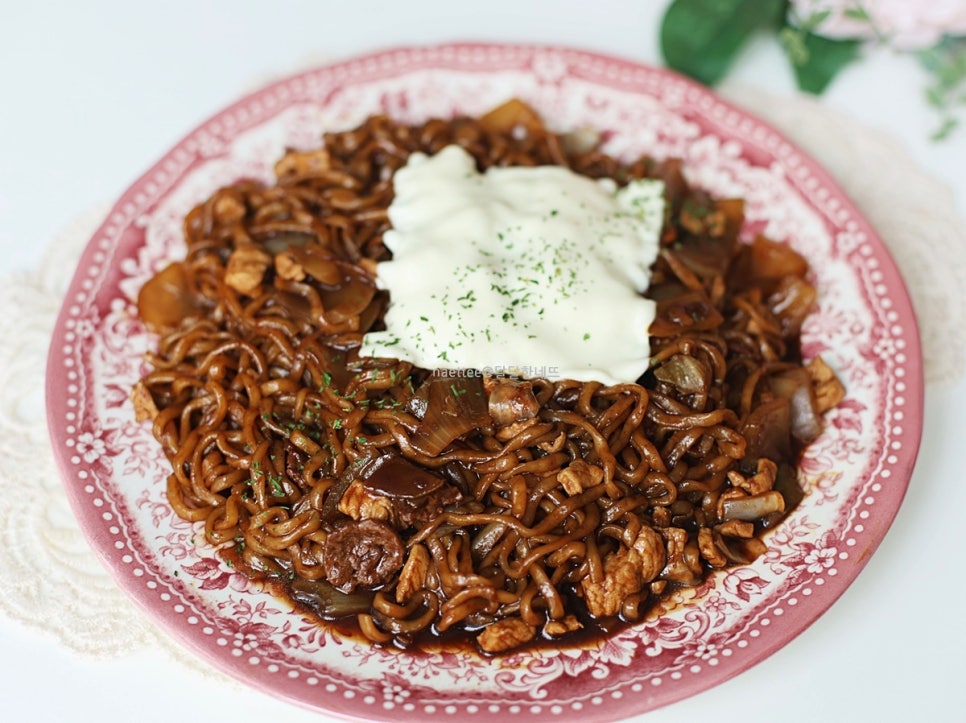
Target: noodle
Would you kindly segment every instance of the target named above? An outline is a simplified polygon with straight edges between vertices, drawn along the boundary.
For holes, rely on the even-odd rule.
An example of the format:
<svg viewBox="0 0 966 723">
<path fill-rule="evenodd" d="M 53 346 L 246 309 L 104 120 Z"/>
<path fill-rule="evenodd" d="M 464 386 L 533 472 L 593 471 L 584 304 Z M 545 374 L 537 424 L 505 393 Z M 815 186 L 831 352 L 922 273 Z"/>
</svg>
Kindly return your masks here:
<svg viewBox="0 0 966 723">
<path fill-rule="evenodd" d="M 432 120 L 410 127 L 376 115 L 352 131 L 326 134 L 320 150 L 287 153 L 276 166 L 277 184 L 267 187 L 247 181 L 219 190 L 185 219 L 186 255 L 147 283 L 138 301 L 142 320 L 161 338 L 134 396 L 171 464 L 166 493 L 177 516 L 204 524 L 206 538 L 239 568 L 326 619 L 352 620 L 373 643 L 409 647 L 441 635 L 471 638 L 489 654 L 638 621 L 669 590 L 699 584 L 715 568 L 750 562 L 765 547 L 759 540 L 802 496 L 795 479 L 796 456 L 821 428 L 819 415 L 841 397 L 841 387 L 820 360 L 801 365 L 797 331 L 814 298 L 803 259 L 784 245 L 763 238 L 741 243 L 742 203 L 715 199 L 685 182 L 678 160 L 625 163 L 547 131 L 530 109 L 513 101 L 479 119 Z M 559 164 L 593 177 L 664 179 L 669 210 L 648 295 L 658 303 L 651 334 L 652 368 L 636 383 L 607 386 L 594 382 L 439 374 L 396 359 L 359 357 L 362 334 L 379 328 L 389 299 L 374 283 L 375 263 L 391 257 L 383 243 L 394 174 L 414 151 L 433 153 L 454 142 L 470 152 L 480 167 Z"/>
</svg>

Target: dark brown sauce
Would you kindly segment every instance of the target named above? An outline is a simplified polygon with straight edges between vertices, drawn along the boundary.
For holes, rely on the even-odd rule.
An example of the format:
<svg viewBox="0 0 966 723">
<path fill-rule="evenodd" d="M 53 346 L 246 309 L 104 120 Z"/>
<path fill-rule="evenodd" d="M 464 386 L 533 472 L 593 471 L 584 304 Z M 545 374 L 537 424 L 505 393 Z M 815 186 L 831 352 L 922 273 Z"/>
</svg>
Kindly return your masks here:
<svg viewBox="0 0 966 723">
<path fill-rule="evenodd" d="M 440 488 L 444 482 L 443 478 L 432 472 L 417 466 L 399 455 L 380 455 L 359 474 L 363 486 L 374 493 L 388 497 L 415 499 L 428 494 Z"/>
<path fill-rule="evenodd" d="M 484 657 L 498 657 L 535 650 L 594 647 L 619 632 L 642 622 L 625 620 L 617 616 L 599 619 L 590 616 L 581 598 L 571 591 L 564 595 L 567 609 L 575 614 L 582 627 L 561 637 L 550 637 L 539 634 L 532 640 L 501 653 L 494 654 L 482 652 L 474 643 L 475 636 L 484 630 L 485 625 L 455 627 L 442 632 L 431 626 L 411 636 L 398 636 L 388 643 L 373 642 L 363 634 L 355 615 L 339 616 L 325 616 L 312 606 L 293 597 L 290 584 L 287 580 L 275 576 L 255 575 L 251 580 L 275 596 L 291 604 L 295 612 L 314 624 L 332 631 L 341 637 L 366 645 L 393 650 L 400 650 L 413 655 L 430 655 L 443 651 L 449 653 L 475 653 Z M 650 596 L 649 606 L 666 596 Z"/>
</svg>

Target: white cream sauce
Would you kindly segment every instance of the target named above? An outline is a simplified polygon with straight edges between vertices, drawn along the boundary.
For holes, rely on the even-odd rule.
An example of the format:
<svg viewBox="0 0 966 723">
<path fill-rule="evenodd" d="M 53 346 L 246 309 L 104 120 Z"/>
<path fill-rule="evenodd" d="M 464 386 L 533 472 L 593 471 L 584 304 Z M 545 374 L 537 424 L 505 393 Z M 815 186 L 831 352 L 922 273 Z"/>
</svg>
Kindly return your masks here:
<svg viewBox="0 0 966 723">
<path fill-rule="evenodd" d="M 568 378 L 610 384 L 635 381 L 649 366 L 648 328 L 655 315 L 655 303 L 640 296 L 649 284 L 649 268 L 657 256 L 664 213 L 663 183 L 655 180 L 634 181 L 620 191 L 610 178 L 596 181 L 555 166 L 494 168 L 478 174 L 473 158 L 458 146 L 448 146 L 432 157 L 416 153 L 394 176 L 395 197 L 388 210 L 392 228 L 383 239 L 394 258 L 377 266 L 378 283 L 391 293 L 385 331 L 365 334 L 361 355 L 401 358 L 428 369 L 473 369 L 487 373 L 515 373 L 525 377 Z"/>
</svg>

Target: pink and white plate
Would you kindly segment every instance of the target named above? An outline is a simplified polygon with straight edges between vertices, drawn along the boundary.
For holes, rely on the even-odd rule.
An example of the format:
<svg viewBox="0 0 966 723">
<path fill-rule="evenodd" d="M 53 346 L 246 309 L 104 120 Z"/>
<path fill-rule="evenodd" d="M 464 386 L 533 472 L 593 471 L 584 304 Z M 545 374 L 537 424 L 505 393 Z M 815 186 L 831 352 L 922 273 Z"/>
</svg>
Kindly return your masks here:
<svg viewBox="0 0 966 723">
<path fill-rule="evenodd" d="M 882 540 L 903 498 L 917 453 L 922 421 L 922 365 L 915 317 L 897 268 L 872 228 L 820 167 L 766 124 L 730 106 L 705 89 L 671 73 L 608 57 L 563 48 L 461 44 L 391 50 L 312 70 L 270 85 L 232 105 L 186 137 L 123 195 L 85 250 L 54 331 L 47 375 L 48 425 L 68 496 L 91 543 L 126 591 L 166 630 L 215 666 L 257 688 L 309 708 L 365 719 L 418 720 L 469 715 L 475 720 L 570 718 L 612 720 L 656 708 L 721 683 L 771 654 L 806 628 L 841 595 Z M 188 210 L 219 187 L 243 177 L 271 180 L 273 164 L 287 147 L 315 147 L 323 131 L 350 128 L 376 111 L 413 122 L 431 115 L 478 114 L 513 96 L 527 100 L 558 131 L 588 126 L 608 131 L 606 150 L 619 156 L 681 156 L 691 181 L 718 195 L 746 198 L 749 236 L 759 231 L 789 242 L 812 262 L 820 303 L 803 331 L 805 357 L 821 354 L 845 381 L 849 396 L 828 417 L 827 432 L 808 449 L 800 467 L 807 498 L 768 539 L 769 550 L 755 565 L 716 573 L 692 599 L 660 618 L 591 647 L 527 652 L 496 660 L 443 653 L 418 656 L 376 649 L 317 627 L 219 561 L 198 527 L 175 518 L 165 500 L 166 463 L 146 423 L 136 423 L 127 392 L 144 371 L 143 355 L 155 342 L 136 318 L 135 296 L 146 279 L 183 251 L 181 221 Z"/>
</svg>

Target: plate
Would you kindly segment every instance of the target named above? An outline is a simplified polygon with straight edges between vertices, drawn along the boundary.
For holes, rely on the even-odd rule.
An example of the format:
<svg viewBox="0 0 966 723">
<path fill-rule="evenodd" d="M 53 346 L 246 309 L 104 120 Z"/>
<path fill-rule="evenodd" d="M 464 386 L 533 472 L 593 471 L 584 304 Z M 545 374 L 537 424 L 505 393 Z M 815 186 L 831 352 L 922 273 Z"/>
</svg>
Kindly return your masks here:
<svg viewBox="0 0 966 723">
<path fill-rule="evenodd" d="M 73 510 L 93 546 L 122 586 L 147 613 L 195 653 L 250 686 L 309 708 L 366 719 L 423 720 L 470 714 L 477 720 L 557 716 L 608 721 L 653 709 L 714 686 L 767 657 L 805 629 L 841 595 L 881 542 L 904 496 L 919 444 L 922 419 L 922 364 L 915 317 L 896 266 L 866 220 L 819 165 L 766 124 L 732 107 L 702 87 L 667 71 L 569 48 L 456 44 L 389 50 L 305 72 L 270 85 L 226 109 L 183 139 L 121 197 L 85 250 L 57 321 L 47 371 L 48 418 L 53 446 Z M 718 572 L 672 611 L 591 647 L 521 652 L 494 660 L 444 652 L 417 655 L 376 649 L 309 622 L 221 562 L 204 542 L 202 530 L 173 516 L 164 495 L 167 464 L 146 423 L 136 423 L 127 392 L 146 370 L 143 358 L 154 342 L 136 317 L 135 299 L 140 286 L 168 261 L 182 254 L 181 221 L 189 209 L 219 187 L 244 177 L 271 181 L 273 165 L 287 147 L 316 147 L 323 131 L 350 128 L 377 111 L 411 123 L 432 115 L 479 114 L 513 96 L 529 101 L 557 131 L 589 126 L 608 131 L 605 150 L 618 156 L 682 157 L 690 181 L 718 195 L 746 198 L 746 236 L 759 232 L 788 241 L 811 262 L 819 294 L 818 308 L 802 330 L 805 358 L 820 354 L 840 373 L 848 398 L 827 416 L 827 429 L 800 461 L 806 498 L 768 538 L 768 552 L 752 565 Z"/>
</svg>

